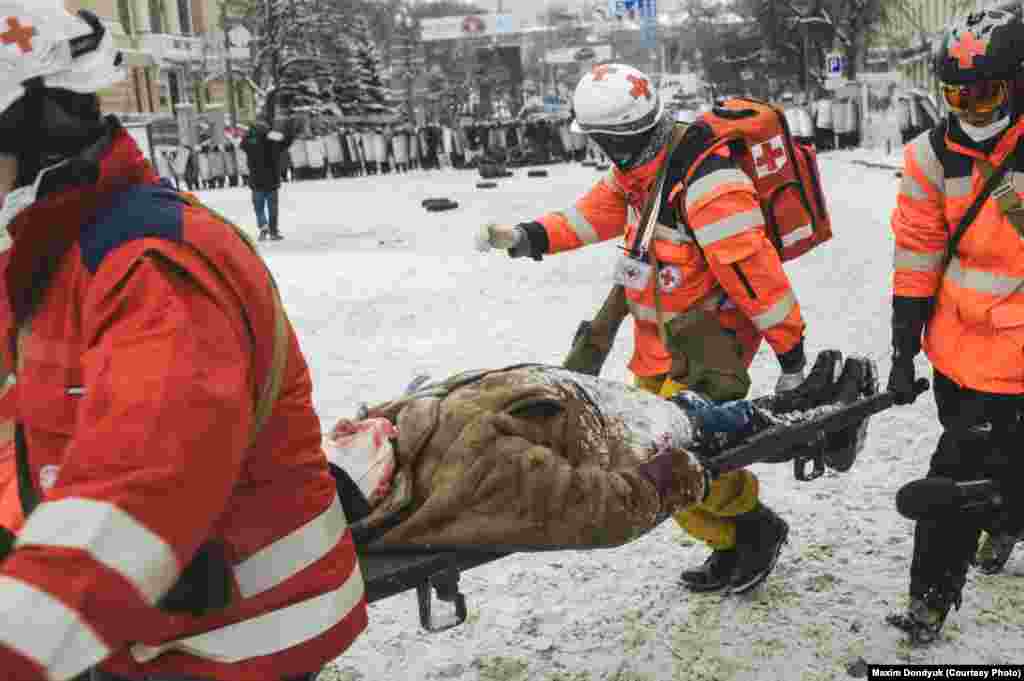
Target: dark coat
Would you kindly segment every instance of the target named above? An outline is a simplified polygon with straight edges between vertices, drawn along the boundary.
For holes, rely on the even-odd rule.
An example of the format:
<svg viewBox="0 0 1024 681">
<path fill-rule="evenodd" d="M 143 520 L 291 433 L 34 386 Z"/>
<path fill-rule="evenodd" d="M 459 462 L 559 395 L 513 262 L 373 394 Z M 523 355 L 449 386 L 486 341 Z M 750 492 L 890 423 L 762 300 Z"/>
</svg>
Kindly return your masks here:
<svg viewBox="0 0 1024 681">
<path fill-rule="evenodd" d="M 262 126 L 254 126 L 243 141 L 241 147 L 247 156 L 250 173 L 250 187 L 257 191 L 273 191 L 280 187 L 284 162 L 283 157 L 293 140 L 295 135 L 271 130 Z"/>
</svg>

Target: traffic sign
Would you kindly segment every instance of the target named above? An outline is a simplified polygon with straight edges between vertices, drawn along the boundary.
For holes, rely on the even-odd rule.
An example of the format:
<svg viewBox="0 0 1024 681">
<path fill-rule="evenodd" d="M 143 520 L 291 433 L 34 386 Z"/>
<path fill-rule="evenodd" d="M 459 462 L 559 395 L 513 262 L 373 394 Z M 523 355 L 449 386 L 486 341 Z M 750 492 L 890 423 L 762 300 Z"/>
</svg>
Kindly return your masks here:
<svg viewBox="0 0 1024 681">
<path fill-rule="evenodd" d="M 845 56 L 839 53 L 829 53 L 826 57 L 826 72 L 829 77 L 840 77 L 845 69 Z"/>
</svg>

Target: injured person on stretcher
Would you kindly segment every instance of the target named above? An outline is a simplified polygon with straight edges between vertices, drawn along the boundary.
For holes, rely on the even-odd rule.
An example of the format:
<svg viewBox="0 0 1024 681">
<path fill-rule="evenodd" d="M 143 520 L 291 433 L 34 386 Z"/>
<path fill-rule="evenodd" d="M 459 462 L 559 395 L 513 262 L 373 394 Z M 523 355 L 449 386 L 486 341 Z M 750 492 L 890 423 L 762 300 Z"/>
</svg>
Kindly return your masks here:
<svg viewBox="0 0 1024 681">
<path fill-rule="evenodd" d="M 468 372 L 421 387 L 397 399 L 365 409 L 360 420 L 341 420 L 327 438 L 327 450 L 358 543 L 377 545 L 480 546 L 518 548 L 593 548 L 623 544 L 646 532 L 671 513 L 702 501 L 719 457 L 766 430 L 783 431 L 820 419 L 877 394 L 876 368 L 869 359 L 843 358 L 837 350 L 822 351 L 806 381 L 790 393 L 715 405 L 692 391 L 667 400 L 627 385 L 544 365 L 519 365 L 500 369 Z M 834 470 L 848 471 L 864 442 L 867 416 L 820 439 L 826 464 Z M 786 462 L 791 454 L 769 460 Z"/>
</svg>

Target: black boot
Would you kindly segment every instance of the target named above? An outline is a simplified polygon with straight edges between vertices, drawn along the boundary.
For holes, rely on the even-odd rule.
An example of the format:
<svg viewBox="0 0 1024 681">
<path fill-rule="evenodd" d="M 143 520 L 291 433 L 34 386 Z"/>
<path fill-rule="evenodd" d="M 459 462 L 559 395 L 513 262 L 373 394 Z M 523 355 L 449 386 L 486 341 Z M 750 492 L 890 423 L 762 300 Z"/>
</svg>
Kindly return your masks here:
<svg viewBox="0 0 1024 681">
<path fill-rule="evenodd" d="M 737 549 L 737 565 L 730 582 L 732 593 L 742 594 L 760 585 L 773 570 L 782 547 L 787 541 L 789 528 L 787 523 L 770 509 L 760 503 L 752 511 L 735 517 Z"/>
<path fill-rule="evenodd" d="M 753 400 L 755 406 L 765 409 L 776 415 L 799 411 L 805 411 L 832 401 L 836 390 L 836 384 L 841 372 L 843 364 L 842 354 L 837 350 L 825 350 L 818 353 L 815 362 L 805 380 L 794 389 L 778 394 L 760 397 Z"/>
<path fill-rule="evenodd" d="M 887 623 L 906 632 L 912 645 L 927 645 L 937 639 L 952 607 L 959 609 L 961 602 L 960 589 L 931 589 L 925 593 L 911 596 L 910 603 L 905 612 L 891 614 L 886 617 Z"/>
<path fill-rule="evenodd" d="M 730 583 L 736 565 L 737 551 L 733 549 L 721 550 L 716 549 L 712 553 L 700 567 L 684 570 L 681 575 L 681 580 L 688 589 L 695 592 L 706 592 L 718 590 L 727 587 Z"/>
<path fill-rule="evenodd" d="M 854 357 L 847 359 L 837 385 L 837 391 L 834 401 L 839 404 L 847 405 L 877 394 L 879 387 L 877 367 L 873 361 L 867 358 Z M 859 453 L 863 448 L 867 433 L 868 419 L 864 419 L 860 423 L 838 432 L 827 435 L 824 459 L 828 467 L 838 472 L 846 472 L 852 467 Z"/>
</svg>

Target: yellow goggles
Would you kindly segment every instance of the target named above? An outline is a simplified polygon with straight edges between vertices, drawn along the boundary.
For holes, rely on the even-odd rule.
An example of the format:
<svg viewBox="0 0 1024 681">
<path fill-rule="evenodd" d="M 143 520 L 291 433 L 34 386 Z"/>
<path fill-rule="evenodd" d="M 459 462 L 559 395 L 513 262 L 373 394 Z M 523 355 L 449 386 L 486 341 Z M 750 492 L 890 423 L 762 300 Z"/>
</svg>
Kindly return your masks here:
<svg viewBox="0 0 1024 681">
<path fill-rule="evenodd" d="M 974 113 L 983 114 L 992 112 L 1006 102 L 1009 90 L 1008 82 L 1001 80 L 983 80 L 965 84 L 950 84 L 942 83 L 941 88 L 947 105 L 955 114 Z"/>
</svg>

